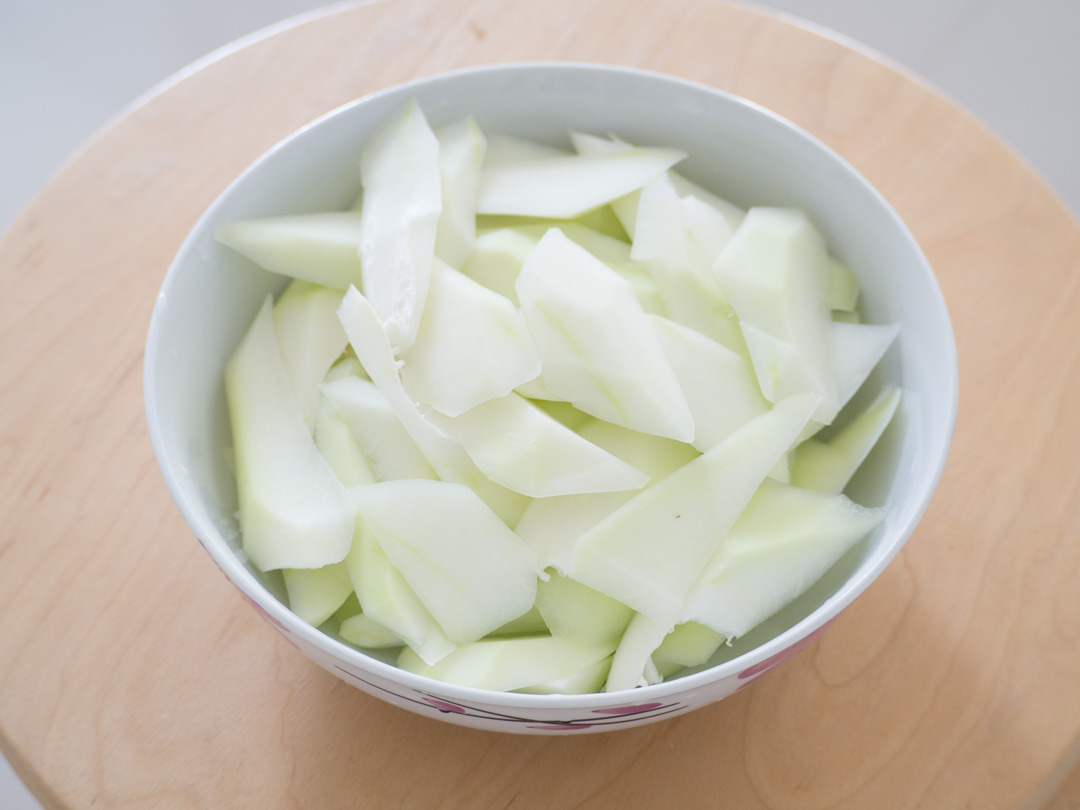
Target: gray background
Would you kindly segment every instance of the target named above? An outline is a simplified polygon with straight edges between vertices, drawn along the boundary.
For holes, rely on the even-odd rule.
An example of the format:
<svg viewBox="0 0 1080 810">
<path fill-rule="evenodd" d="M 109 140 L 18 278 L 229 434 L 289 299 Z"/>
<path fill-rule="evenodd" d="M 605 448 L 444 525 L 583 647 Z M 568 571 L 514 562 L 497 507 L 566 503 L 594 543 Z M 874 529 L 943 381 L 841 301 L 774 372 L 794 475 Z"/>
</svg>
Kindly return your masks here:
<svg viewBox="0 0 1080 810">
<path fill-rule="evenodd" d="M 0 0 L 0 232 L 5 231 L 23 205 L 80 144 L 140 95 L 192 61 L 252 31 L 326 4 L 317 0 Z M 859 42 L 922 76 L 983 120 L 1028 161 L 1077 214 L 1080 210 L 1080 93 L 1076 87 L 1080 78 L 1080 2 L 1073 0 L 767 0 L 756 5 L 809 20 Z M 0 757 L 0 809 L 39 810 L 38 805 Z"/>
</svg>

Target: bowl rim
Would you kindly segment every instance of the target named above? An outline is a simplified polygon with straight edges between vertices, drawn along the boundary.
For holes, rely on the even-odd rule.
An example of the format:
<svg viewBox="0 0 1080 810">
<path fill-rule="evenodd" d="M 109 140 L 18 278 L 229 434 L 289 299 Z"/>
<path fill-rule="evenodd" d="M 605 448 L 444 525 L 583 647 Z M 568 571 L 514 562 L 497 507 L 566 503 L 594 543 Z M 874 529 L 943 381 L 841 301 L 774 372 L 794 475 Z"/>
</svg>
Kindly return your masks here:
<svg viewBox="0 0 1080 810">
<path fill-rule="evenodd" d="M 465 702 L 526 709 L 575 710 L 668 699 L 701 689 L 772 659 L 826 626 L 877 578 L 904 545 L 928 507 L 944 471 L 954 432 L 958 406 L 958 367 L 955 335 L 940 286 L 915 237 L 883 195 L 852 165 L 828 145 L 783 116 L 751 100 L 701 82 L 640 68 L 596 62 L 560 61 L 529 61 L 486 64 L 428 75 L 376 90 L 328 111 L 283 137 L 244 169 L 215 198 L 190 229 L 164 277 L 149 323 L 143 365 L 145 415 L 153 452 L 168 489 L 190 530 L 228 579 L 271 620 L 331 658 L 422 693 L 435 693 Z M 949 385 L 943 396 L 946 412 L 943 439 L 930 475 L 916 485 L 917 503 L 876 552 L 870 566 L 848 580 L 811 614 L 754 648 L 723 663 L 668 681 L 627 690 L 567 695 L 502 692 L 457 685 L 409 672 L 365 654 L 306 623 L 274 597 L 250 572 L 222 538 L 220 527 L 201 521 L 179 485 L 178 473 L 162 438 L 161 417 L 156 405 L 157 371 L 154 361 L 161 349 L 161 327 L 170 292 L 207 225 L 234 190 L 288 144 L 354 108 L 390 94 L 405 94 L 418 87 L 495 72 L 532 72 L 536 71 L 604 72 L 675 84 L 723 99 L 724 103 L 741 106 L 810 143 L 855 179 L 880 206 L 916 258 L 931 287 L 934 320 L 943 326 L 949 339 L 941 350 Z"/>
</svg>

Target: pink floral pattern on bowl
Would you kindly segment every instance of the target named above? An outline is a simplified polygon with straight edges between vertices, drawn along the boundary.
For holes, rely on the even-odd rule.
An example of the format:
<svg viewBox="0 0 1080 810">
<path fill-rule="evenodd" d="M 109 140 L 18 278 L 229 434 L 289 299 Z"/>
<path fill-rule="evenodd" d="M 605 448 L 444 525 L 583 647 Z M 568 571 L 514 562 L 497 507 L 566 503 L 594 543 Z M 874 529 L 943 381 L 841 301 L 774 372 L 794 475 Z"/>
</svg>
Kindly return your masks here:
<svg viewBox="0 0 1080 810">
<path fill-rule="evenodd" d="M 527 716 L 523 713 L 510 714 L 485 707 L 453 700 L 416 689 L 406 692 L 389 689 L 338 665 L 335 669 L 348 678 L 376 691 L 442 715 L 456 715 L 499 723 L 516 724 L 531 730 L 555 732 L 566 732 L 600 728 L 609 726 L 647 722 L 691 708 L 687 703 L 658 701 L 587 710 L 586 715 L 556 720 L 547 717 Z"/>
</svg>

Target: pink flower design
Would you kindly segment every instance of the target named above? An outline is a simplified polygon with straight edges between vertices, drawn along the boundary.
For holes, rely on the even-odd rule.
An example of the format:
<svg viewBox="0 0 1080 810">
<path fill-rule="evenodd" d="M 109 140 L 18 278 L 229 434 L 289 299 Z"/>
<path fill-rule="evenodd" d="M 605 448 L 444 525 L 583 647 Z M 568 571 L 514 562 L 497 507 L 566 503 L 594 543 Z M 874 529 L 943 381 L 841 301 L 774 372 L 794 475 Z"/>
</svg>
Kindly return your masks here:
<svg viewBox="0 0 1080 810">
<path fill-rule="evenodd" d="M 819 628 L 780 652 L 740 672 L 736 677 L 740 680 L 751 679 L 769 670 L 792 657 L 815 641 L 835 619 L 834 618 Z M 741 684 L 740 689 L 749 684 Z"/>
<path fill-rule="evenodd" d="M 622 715 L 633 714 L 650 711 L 664 705 L 660 702 L 654 702 L 645 704 L 631 705 L 597 709 L 591 710 L 595 713 L 613 715 Z"/>
<path fill-rule="evenodd" d="M 428 696 L 424 696 L 423 700 L 430 704 L 441 712 L 446 713 L 452 713 L 467 714 L 466 708 L 453 704 Z"/>
</svg>

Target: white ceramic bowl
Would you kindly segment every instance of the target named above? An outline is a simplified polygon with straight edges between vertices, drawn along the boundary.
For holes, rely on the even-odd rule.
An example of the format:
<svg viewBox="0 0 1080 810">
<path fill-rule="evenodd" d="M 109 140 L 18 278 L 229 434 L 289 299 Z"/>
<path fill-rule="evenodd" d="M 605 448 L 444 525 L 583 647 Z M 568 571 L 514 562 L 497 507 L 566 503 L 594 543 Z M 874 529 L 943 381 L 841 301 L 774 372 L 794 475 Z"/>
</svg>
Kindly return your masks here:
<svg viewBox="0 0 1080 810">
<path fill-rule="evenodd" d="M 644 724 L 714 702 L 743 687 L 806 644 L 875 579 L 902 546 L 926 508 L 943 469 L 955 419 L 957 392 L 955 345 L 944 301 L 928 264 L 910 233 L 884 199 L 839 156 L 792 124 L 752 103 L 695 83 L 631 69 L 597 65 L 542 63 L 481 67 L 419 80 L 368 96 L 316 120 L 273 148 L 232 183 L 197 223 L 168 272 L 151 320 L 145 358 L 145 396 L 150 435 L 163 476 L 186 521 L 211 557 L 248 600 L 301 652 L 345 681 L 403 708 L 472 727 L 522 733 L 587 733 Z M 867 322 L 902 324 L 901 334 L 861 394 L 870 394 L 885 381 L 897 381 L 905 391 L 901 410 L 849 492 L 859 503 L 891 507 L 883 526 L 844 557 L 802 598 L 729 648 L 721 648 L 710 667 L 661 684 L 627 692 L 570 696 L 497 693 L 449 685 L 409 673 L 358 651 L 306 624 L 287 609 L 280 577 L 262 575 L 239 557 L 234 484 L 223 453 L 230 444 L 221 370 L 268 292 L 279 292 L 286 282 L 216 244 L 212 234 L 220 223 L 241 218 L 347 208 L 358 191 L 357 155 L 361 144 L 385 118 L 412 97 L 417 99 L 434 127 L 471 113 L 486 130 L 565 145 L 567 128 L 602 134 L 613 132 L 634 143 L 679 147 L 691 155 L 678 169 L 706 187 L 742 205 L 792 205 L 808 211 L 837 255 L 855 269 L 863 289 L 862 310 Z"/>
</svg>

